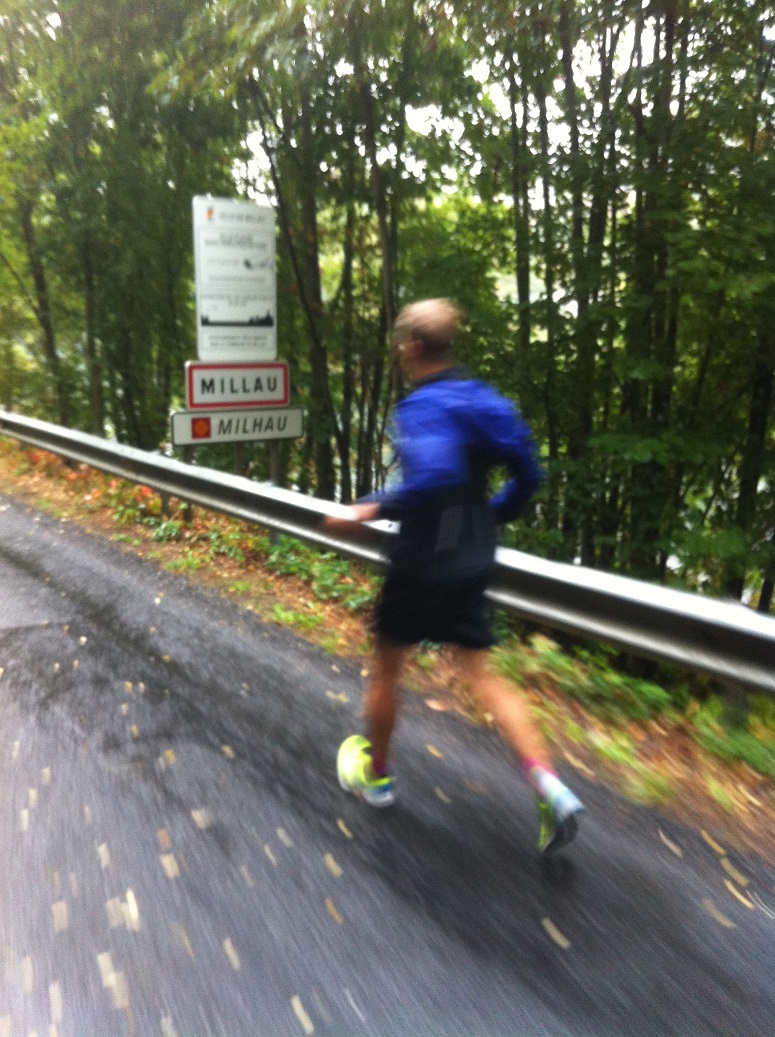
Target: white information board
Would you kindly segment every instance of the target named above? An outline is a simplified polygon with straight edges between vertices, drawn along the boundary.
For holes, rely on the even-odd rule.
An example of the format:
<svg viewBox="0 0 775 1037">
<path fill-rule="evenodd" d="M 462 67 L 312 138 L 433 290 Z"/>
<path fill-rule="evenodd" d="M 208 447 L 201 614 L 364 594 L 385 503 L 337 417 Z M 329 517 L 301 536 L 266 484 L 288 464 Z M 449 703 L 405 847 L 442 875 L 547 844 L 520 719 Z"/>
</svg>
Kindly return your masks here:
<svg viewBox="0 0 775 1037">
<path fill-rule="evenodd" d="M 204 362 L 273 361 L 277 355 L 277 331 L 275 216 L 273 208 L 242 200 L 195 196 L 193 200 L 193 218 L 198 358 Z"/>
</svg>

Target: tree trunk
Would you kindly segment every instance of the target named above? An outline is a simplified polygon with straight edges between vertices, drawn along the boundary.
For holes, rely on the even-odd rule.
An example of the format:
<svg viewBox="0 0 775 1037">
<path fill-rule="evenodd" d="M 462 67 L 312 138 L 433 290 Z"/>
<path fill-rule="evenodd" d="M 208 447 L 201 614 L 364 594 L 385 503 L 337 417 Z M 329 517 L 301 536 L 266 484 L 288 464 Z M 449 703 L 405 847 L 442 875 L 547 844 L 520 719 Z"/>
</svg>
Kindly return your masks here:
<svg viewBox="0 0 775 1037">
<path fill-rule="evenodd" d="M 556 261 L 553 224 L 554 218 L 551 199 L 551 168 L 549 154 L 549 138 L 545 78 L 542 70 L 537 77 L 535 91 L 539 114 L 540 168 L 543 207 L 542 212 L 544 282 L 546 316 L 546 347 L 544 395 L 550 463 L 556 463 L 559 457 L 560 432 L 556 396 L 557 366 L 556 353 L 556 313 L 554 265 Z M 558 527 L 560 504 L 559 487 L 555 478 L 550 482 L 547 506 L 547 524 L 550 530 Z M 542 51 L 545 57 L 545 39 L 542 39 Z"/>
<path fill-rule="evenodd" d="M 520 102 L 513 54 L 508 69 L 511 146 L 511 184 L 513 204 L 516 266 L 516 283 L 519 320 L 519 350 L 523 357 L 528 356 L 531 342 L 530 241 L 530 231 L 528 202 L 529 182 L 529 151 L 527 145 L 527 112 L 524 104 L 525 121 L 520 129 L 517 115 Z"/>
<path fill-rule="evenodd" d="M 317 215 L 317 195 L 318 169 L 310 96 L 306 92 L 302 98 L 298 154 L 295 168 L 288 173 L 296 182 L 296 188 L 300 201 L 300 225 L 295 236 L 283 181 L 277 162 L 277 146 L 271 143 L 268 124 L 271 117 L 271 108 L 256 78 L 248 79 L 248 88 L 256 102 L 256 113 L 262 133 L 264 148 L 270 163 L 271 176 L 277 199 L 281 229 L 286 241 L 310 338 L 310 361 L 311 377 L 308 428 L 315 467 L 318 495 L 326 499 L 334 499 L 336 484 L 332 439 L 340 435 L 330 391 L 328 355 L 322 331 L 324 310 L 321 285 Z"/>
<path fill-rule="evenodd" d="M 761 333 L 758 338 L 750 389 L 748 428 L 746 441 L 739 467 L 739 489 L 735 512 L 735 523 L 747 539 L 755 532 L 756 509 L 759 483 L 763 473 L 767 446 L 767 433 L 773 396 L 773 383 L 775 376 L 775 338 L 770 324 L 766 333 Z M 726 581 L 727 592 L 738 600 L 743 594 L 745 577 L 745 563 L 741 561 L 731 565 Z"/>
<path fill-rule="evenodd" d="M 102 376 L 102 365 L 99 353 L 96 331 L 96 305 L 92 236 L 87 233 L 82 237 L 81 258 L 84 291 L 85 335 L 91 422 L 91 431 L 100 436 L 104 435 L 105 421 L 105 406 Z"/>
<path fill-rule="evenodd" d="M 341 480 L 340 493 L 342 503 L 350 503 L 352 499 L 352 484 L 351 459 L 354 382 L 353 342 L 354 332 L 353 269 L 355 228 L 354 177 L 354 162 L 351 156 L 348 171 L 348 193 L 344 245 L 342 281 L 342 298 L 343 302 L 342 327 L 343 378 L 341 420 L 341 435 L 338 440 Z"/>
<path fill-rule="evenodd" d="M 69 393 L 57 348 L 51 312 L 47 277 L 38 246 L 33 217 L 33 203 L 27 199 L 21 199 L 18 206 L 20 221 L 29 267 L 33 282 L 35 295 L 35 314 L 42 332 L 44 353 L 56 396 L 58 423 L 66 427 L 70 427 L 72 414 Z"/>
<path fill-rule="evenodd" d="M 763 580 L 758 602 L 757 607 L 757 611 L 764 614 L 769 614 L 772 605 L 773 595 L 775 588 L 775 531 L 773 531 L 769 538 L 769 555 L 763 575 Z"/>
</svg>

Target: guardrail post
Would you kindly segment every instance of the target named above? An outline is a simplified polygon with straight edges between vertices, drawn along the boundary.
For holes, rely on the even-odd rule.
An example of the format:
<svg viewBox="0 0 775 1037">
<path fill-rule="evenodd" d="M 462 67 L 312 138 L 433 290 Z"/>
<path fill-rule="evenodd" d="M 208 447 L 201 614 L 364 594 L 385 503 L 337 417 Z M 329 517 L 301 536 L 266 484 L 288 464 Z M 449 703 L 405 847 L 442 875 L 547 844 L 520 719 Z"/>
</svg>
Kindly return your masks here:
<svg viewBox="0 0 775 1037">
<path fill-rule="evenodd" d="M 279 449 L 277 440 L 270 440 L 269 445 L 270 477 L 270 484 L 276 487 L 279 473 Z M 269 540 L 271 545 L 276 546 L 280 544 L 280 533 L 274 529 L 270 529 L 269 534 Z"/>
<path fill-rule="evenodd" d="M 245 475 L 244 451 L 244 447 L 243 443 L 238 441 L 234 443 L 234 474 L 240 476 Z"/>
</svg>

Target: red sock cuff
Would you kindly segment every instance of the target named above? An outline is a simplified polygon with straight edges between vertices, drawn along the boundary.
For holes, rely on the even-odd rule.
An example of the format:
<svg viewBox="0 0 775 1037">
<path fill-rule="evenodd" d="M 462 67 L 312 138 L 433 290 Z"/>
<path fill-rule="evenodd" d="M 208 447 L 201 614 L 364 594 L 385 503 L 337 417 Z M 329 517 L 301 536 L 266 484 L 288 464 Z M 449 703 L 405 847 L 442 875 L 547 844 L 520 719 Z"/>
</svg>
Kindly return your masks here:
<svg viewBox="0 0 775 1037">
<path fill-rule="evenodd" d="M 377 757 L 372 748 L 372 764 L 375 775 L 379 778 L 383 778 L 387 776 L 387 770 L 386 761 Z"/>
<path fill-rule="evenodd" d="M 529 757 L 522 760 L 522 767 L 525 779 L 529 781 L 532 772 L 536 769 L 552 774 L 556 776 L 554 769 L 550 766 L 548 767 L 538 759 Z"/>
</svg>

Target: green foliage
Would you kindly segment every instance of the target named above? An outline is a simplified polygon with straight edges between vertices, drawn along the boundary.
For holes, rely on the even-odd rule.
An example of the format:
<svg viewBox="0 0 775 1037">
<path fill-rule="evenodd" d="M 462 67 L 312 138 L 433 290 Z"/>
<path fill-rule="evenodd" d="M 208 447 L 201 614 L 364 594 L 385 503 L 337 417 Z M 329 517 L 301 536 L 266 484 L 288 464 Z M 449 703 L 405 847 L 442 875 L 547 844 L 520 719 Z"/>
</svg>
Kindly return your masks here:
<svg viewBox="0 0 775 1037">
<path fill-rule="evenodd" d="M 154 524 L 152 536 L 153 540 L 158 541 L 177 541 L 182 537 L 183 526 L 180 521 L 172 519 L 166 519 Z"/>
<path fill-rule="evenodd" d="M 111 541 L 118 543 L 138 544 L 140 541 L 128 534 L 121 533 L 119 534 L 114 534 L 110 536 Z"/>
<path fill-rule="evenodd" d="M 648 806 L 660 806 L 668 802 L 675 794 L 675 790 L 669 778 L 642 764 L 636 764 L 632 772 L 627 778 L 624 784 L 624 793 L 632 800 Z"/>
<path fill-rule="evenodd" d="M 722 785 L 711 776 L 706 779 L 706 787 L 715 801 L 725 810 L 729 813 L 734 813 L 734 805 L 729 795 Z"/>
<path fill-rule="evenodd" d="M 420 669 L 426 673 L 430 673 L 436 664 L 438 658 L 431 654 L 423 652 L 419 652 L 417 655 L 415 660 Z"/>
<path fill-rule="evenodd" d="M 501 668 L 510 678 L 521 684 L 534 678 L 545 679 L 571 697 L 579 701 L 595 715 L 613 723 L 629 720 L 641 721 L 671 710 L 673 705 L 670 693 L 654 683 L 629 676 L 613 669 L 606 660 L 604 653 L 580 653 L 583 658 L 574 658 L 560 650 L 554 642 L 542 636 L 535 636 L 529 648 L 523 646 L 517 641 L 512 641 L 500 649 L 497 657 Z"/>
<path fill-rule="evenodd" d="M 154 492 L 147 487 L 140 485 L 135 485 L 114 480 L 108 493 L 108 498 L 114 508 L 114 517 L 116 521 L 125 524 L 144 523 L 154 528 L 158 528 L 162 507 L 161 500 Z"/>
<path fill-rule="evenodd" d="M 672 704 L 669 692 L 654 683 L 636 678 L 617 672 L 608 666 L 595 663 L 580 666 L 567 657 L 558 657 L 558 652 L 541 652 L 542 659 L 546 660 L 556 676 L 558 684 L 566 693 L 580 701 L 594 713 L 608 720 L 623 718 L 643 720 L 669 710 Z"/>
<path fill-rule="evenodd" d="M 288 625 L 304 631 L 315 629 L 322 623 L 323 617 L 310 612 L 305 613 L 291 609 L 285 609 L 276 603 L 273 610 L 273 615 L 278 622 L 284 625 Z"/>
<path fill-rule="evenodd" d="M 317 599 L 323 601 L 337 601 L 353 611 L 359 610 L 370 604 L 376 596 L 377 580 L 371 578 L 363 582 L 352 578 L 352 564 L 332 553 L 317 551 L 288 536 L 281 536 L 277 544 L 271 546 L 262 563 L 271 571 L 279 575 L 293 575 L 308 583 Z"/>
<path fill-rule="evenodd" d="M 575 658 L 561 651 L 555 643 L 536 634 L 528 647 L 515 640 L 499 649 L 496 658 L 502 671 L 518 684 L 548 682 L 579 702 L 613 728 L 606 736 L 592 739 L 597 751 L 606 759 L 623 766 L 635 766 L 636 750 L 631 738 L 617 728 L 624 723 L 663 716 L 669 721 L 675 721 L 684 709 L 692 737 L 705 749 L 723 760 L 745 762 L 760 774 L 775 778 L 775 701 L 766 696 L 751 696 L 746 710 L 735 709 L 719 694 L 708 694 L 701 704 L 690 702 L 685 684 L 676 683 L 668 690 L 650 682 L 617 672 L 611 662 L 613 654 L 610 650 L 577 650 Z M 571 721 L 566 723 L 566 734 L 575 741 L 584 741 L 584 732 Z"/>
<path fill-rule="evenodd" d="M 775 779 L 775 726 L 773 722 L 773 703 L 768 700 L 766 707 L 758 698 L 754 700 L 750 714 L 746 716 L 734 710 L 720 696 L 711 696 L 700 707 L 692 718 L 691 734 L 701 746 L 725 761 L 742 761 L 761 774 Z"/>
<path fill-rule="evenodd" d="M 636 751 L 635 746 L 631 738 L 623 732 L 615 732 L 609 736 L 596 738 L 593 743 L 597 752 L 604 758 L 615 764 L 629 766 L 633 764 Z"/>
<path fill-rule="evenodd" d="M 183 555 L 179 557 L 167 560 L 162 563 L 163 568 L 176 572 L 199 571 L 205 564 L 205 560 L 199 555 L 190 549 L 187 549 Z"/>
<path fill-rule="evenodd" d="M 245 562 L 245 555 L 242 544 L 242 538 L 240 532 L 235 529 L 229 529 L 225 531 L 218 529 L 209 530 L 205 537 L 211 557 L 221 555 L 239 563 Z"/>
</svg>

